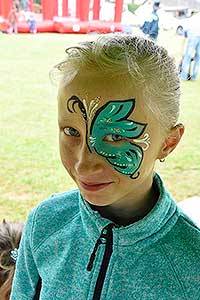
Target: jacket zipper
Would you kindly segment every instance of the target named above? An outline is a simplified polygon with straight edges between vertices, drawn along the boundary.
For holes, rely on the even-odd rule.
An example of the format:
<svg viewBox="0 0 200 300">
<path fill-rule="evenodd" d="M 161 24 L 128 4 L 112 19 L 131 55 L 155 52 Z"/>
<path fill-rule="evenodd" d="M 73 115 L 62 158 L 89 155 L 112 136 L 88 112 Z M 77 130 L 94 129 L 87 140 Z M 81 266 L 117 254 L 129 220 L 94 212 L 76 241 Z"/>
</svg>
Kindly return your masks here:
<svg viewBox="0 0 200 300">
<path fill-rule="evenodd" d="M 92 269 L 96 253 L 100 244 L 105 244 L 105 248 L 103 258 L 100 269 L 97 279 L 93 296 L 93 300 L 100 300 L 100 298 L 105 278 L 108 267 L 113 250 L 113 234 L 112 229 L 115 225 L 111 223 L 106 226 L 102 231 L 100 236 L 96 243 L 93 251 L 90 257 L 90 260 L 87 267 L 87 271 L 91 271 Z"/>
</svg>

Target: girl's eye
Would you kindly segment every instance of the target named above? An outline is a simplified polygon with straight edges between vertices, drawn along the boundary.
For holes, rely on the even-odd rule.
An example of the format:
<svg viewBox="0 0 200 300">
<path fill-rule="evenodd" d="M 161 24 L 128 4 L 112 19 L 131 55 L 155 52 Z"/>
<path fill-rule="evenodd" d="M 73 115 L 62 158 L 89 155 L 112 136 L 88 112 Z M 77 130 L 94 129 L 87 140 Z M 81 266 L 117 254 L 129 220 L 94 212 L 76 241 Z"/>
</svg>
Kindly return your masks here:
<svg viewBox="0 0 200 300">
<path fill-rule="evenodd" d="M 79 137 L 80 136 L 79 132 L 75 129 L 71 127 L 65 127 L 63 130 L 66 135 L 70 136 Z"/>
<path fill-rule="evenodd" d="M 106 135 L 104 138 L 104 141 L 112 142 L 116 142 L 124 140 L 124 137 L 120 135 L 114 134 L 108 134 L 110 135 Z"/>
</svg>

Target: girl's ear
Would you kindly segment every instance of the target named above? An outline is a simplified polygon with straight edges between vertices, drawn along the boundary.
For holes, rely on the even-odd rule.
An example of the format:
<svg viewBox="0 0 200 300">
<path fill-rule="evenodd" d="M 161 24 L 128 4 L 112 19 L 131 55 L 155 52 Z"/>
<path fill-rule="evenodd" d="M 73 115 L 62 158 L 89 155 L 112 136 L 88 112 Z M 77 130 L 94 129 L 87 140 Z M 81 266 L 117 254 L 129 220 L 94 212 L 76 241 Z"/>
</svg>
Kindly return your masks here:
<svg viewBox="0 0 200 300">
<path fill-rule="evenodd" d="M 184 132 L 184 125 L 182 124 L 178 124 L 170 130 L 170 132 L 166 138 L 160 150 L 158 157 L 158 159 L 163 159 L 169 155 L 176 147 L 180 141 L 182 136 Z"/>
</svg>

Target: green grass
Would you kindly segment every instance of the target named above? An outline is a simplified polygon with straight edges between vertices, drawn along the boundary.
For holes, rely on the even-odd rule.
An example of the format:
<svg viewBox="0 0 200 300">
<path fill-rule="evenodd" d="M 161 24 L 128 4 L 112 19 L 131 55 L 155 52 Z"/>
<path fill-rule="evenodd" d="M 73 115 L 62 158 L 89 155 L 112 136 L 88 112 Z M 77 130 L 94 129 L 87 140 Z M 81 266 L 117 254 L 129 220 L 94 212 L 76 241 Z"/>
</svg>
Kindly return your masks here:
<svg viewBox="0 0 200 300">
<path fill-rule="evenodd" d="M 58 147 L 57 128 L 57 117 L 56 88 L 50 83 L 48 75 L 50 68 L 64 57 L 64 49 L 72 43 L 91 37 L 84 35 L 69 35 L 49 34 L 27 35 L 5 35 L 0 36 L 1 41 L 0 54 L 1 59 L 0 78 L 0 109 L 1 113 L 0 124 L 0 201 L 0 220 L 5 217 L 10 220 L 24 220 L 32 207 L 52 193 L 71 189 L 76 186 L 66 173 L 60 162 Z M 199 99 L 200 91 L 200 86 L 199 82 L 185 82 L 182 87 L 182 111 L 180 120 L 186 125 L 186 131 L 182 142 L 174 152 L 163 164 L 158 163 L 157 168 L 164 178 L 170 191 L 178 201 L 193 195 L 200 195 L 200 160 L 199 119 L 200 103 Z M 178 57 L 180 44 L 176 42 L 176 37 L 170 32 L 161 34 L 160 43 L 169 48 L 172 54 Z"/>
</svg>

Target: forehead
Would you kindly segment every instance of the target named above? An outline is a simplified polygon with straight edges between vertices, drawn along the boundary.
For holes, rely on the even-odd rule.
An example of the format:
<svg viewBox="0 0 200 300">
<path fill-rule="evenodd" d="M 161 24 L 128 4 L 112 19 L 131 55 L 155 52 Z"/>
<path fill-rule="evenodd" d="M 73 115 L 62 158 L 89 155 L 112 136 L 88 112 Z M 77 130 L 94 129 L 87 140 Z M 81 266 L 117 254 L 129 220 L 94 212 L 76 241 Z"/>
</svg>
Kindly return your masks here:
<svg viewBox="0 0 200 300">
<path fill-rule="evenodd" d="M 79 75 L 74 78 L 72 82 L 65 87 L 61 87 L 59 90 L 58 96 L 59 114 L 63 114 L 66 110 L 66 104 L 68 100 L 71 96 L 76 95 L 82 102 L 83 100 L 89 105 L 92 100 L 99 98 L 99 107 L 105 104 L 110 101 L 115 101 L 131 99 L 135 99 L 134 117 L 141 115 L 146 117 L 145 103 L 143 99 L 142 90 L 136 89 L 133 82 L 128 76 L 108 76 L 100 74 L 87 73 Z"/>
</svg>

